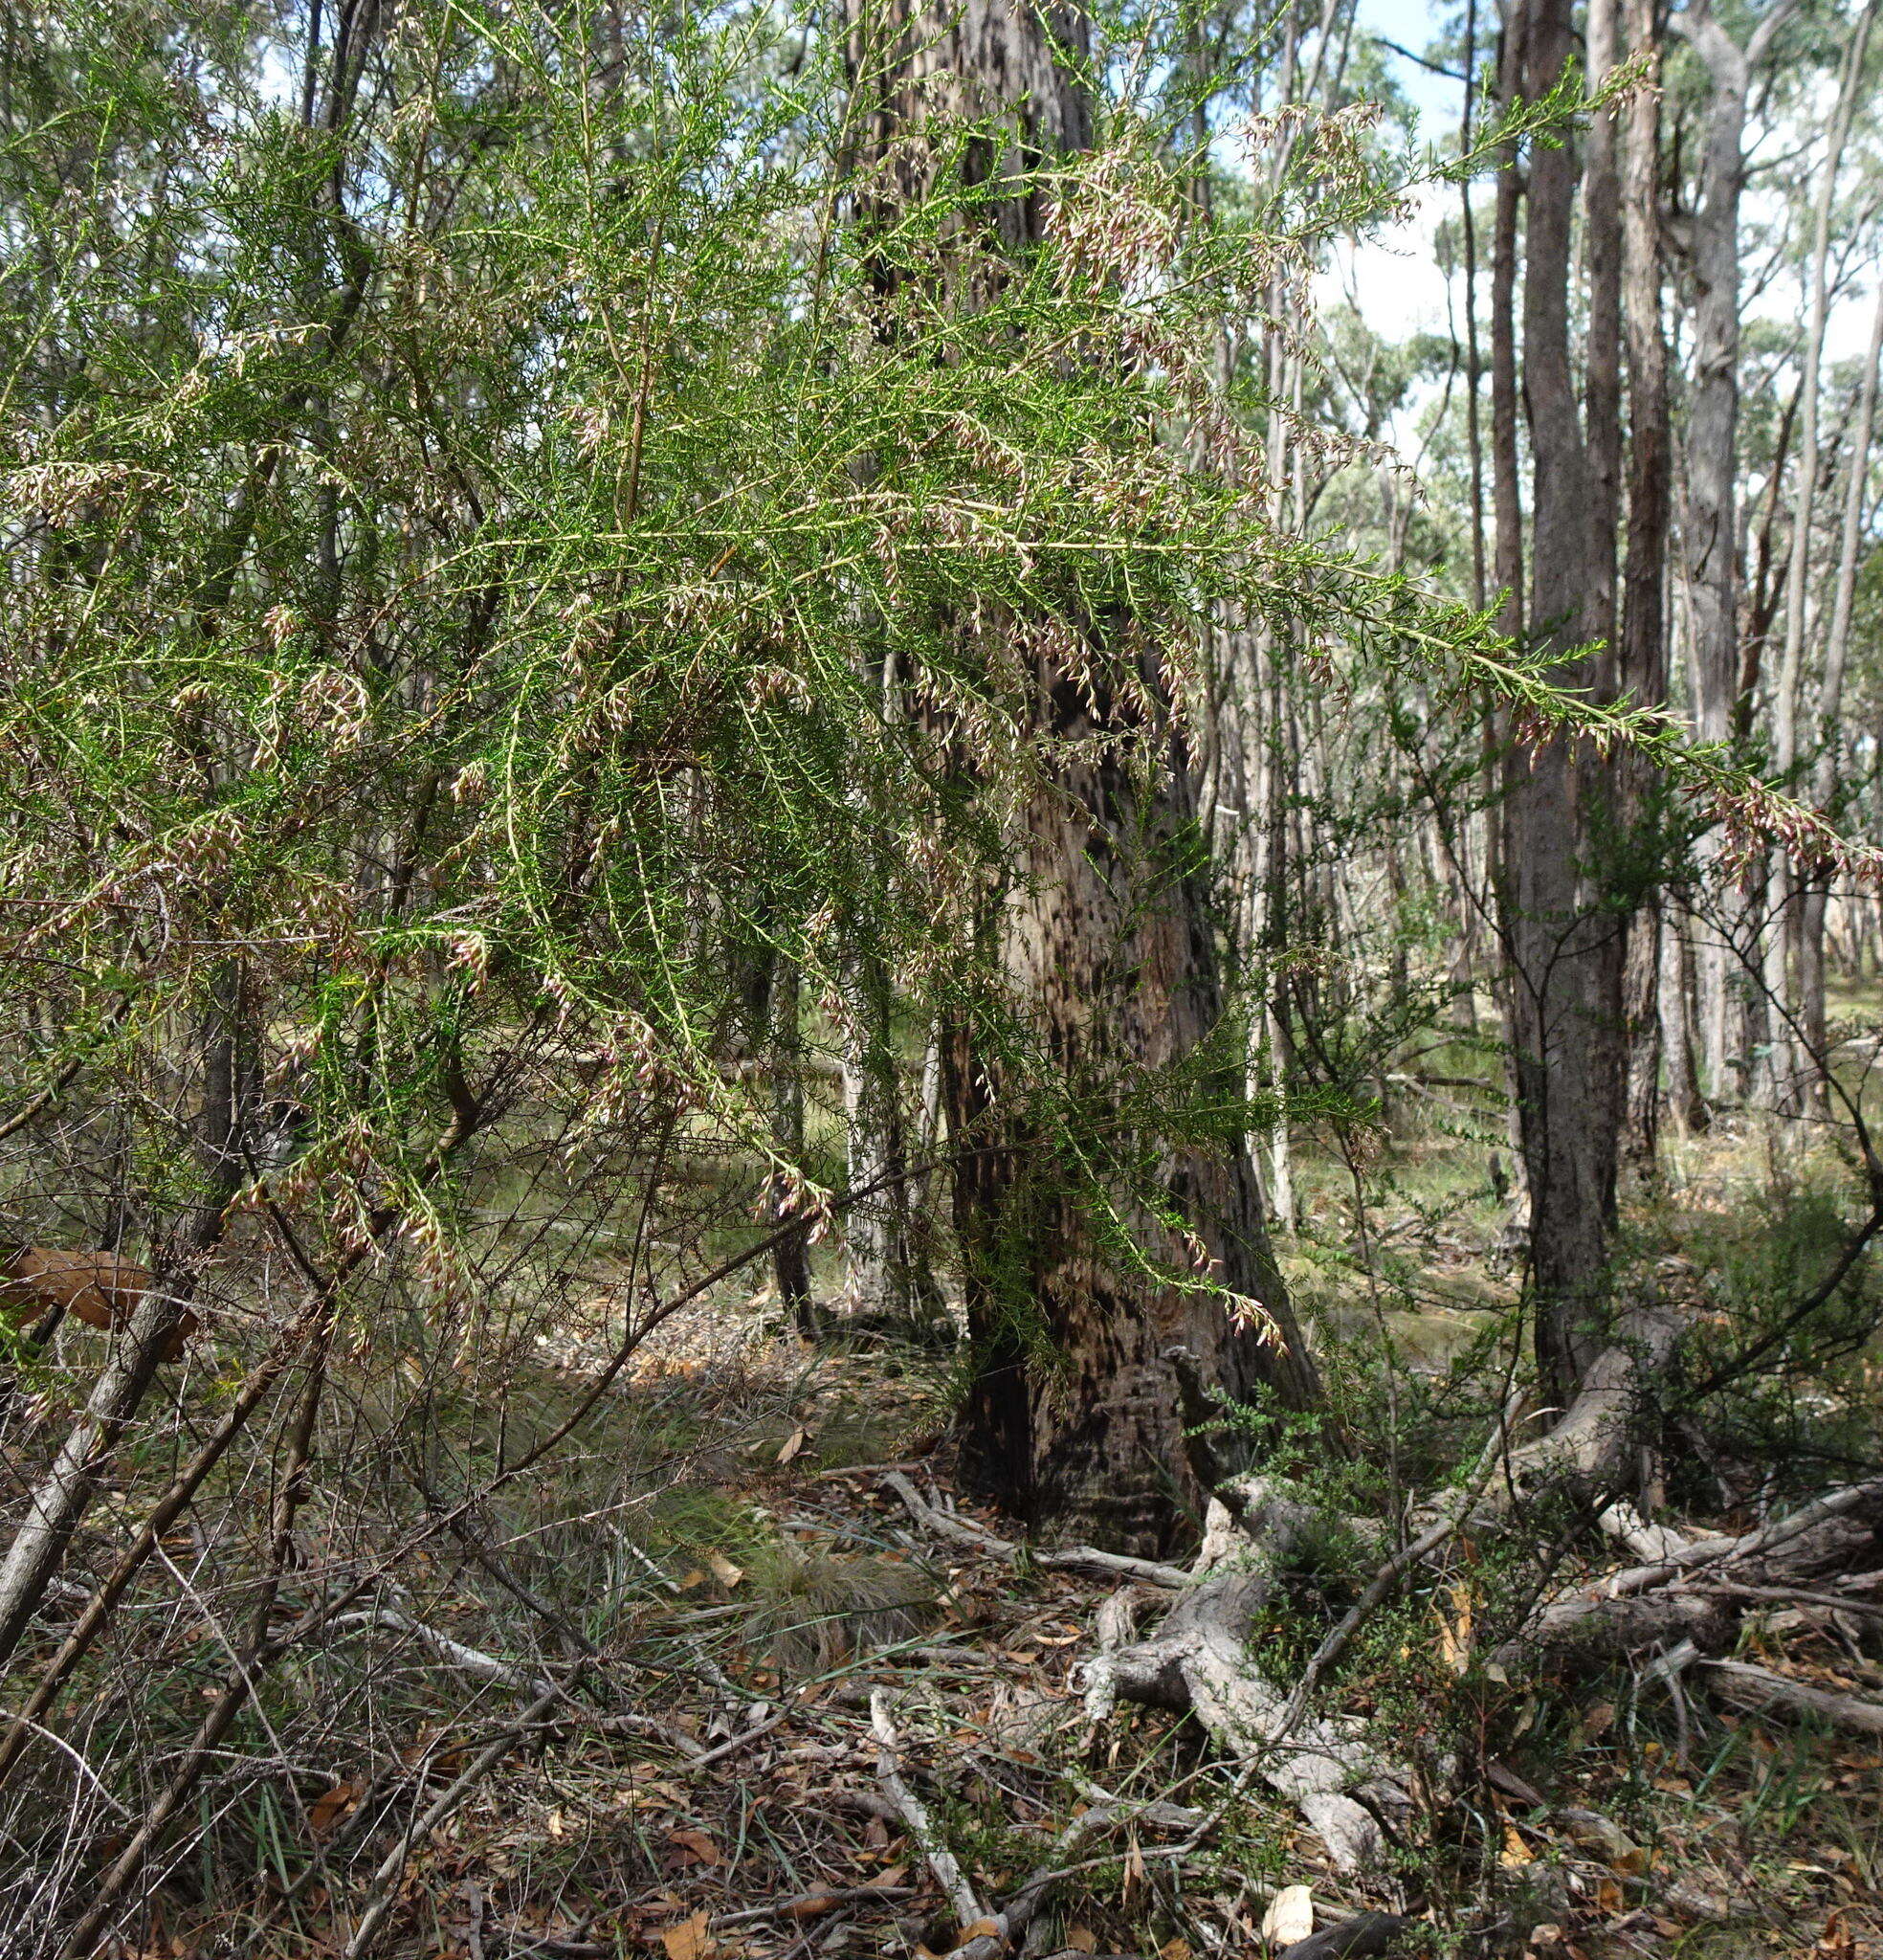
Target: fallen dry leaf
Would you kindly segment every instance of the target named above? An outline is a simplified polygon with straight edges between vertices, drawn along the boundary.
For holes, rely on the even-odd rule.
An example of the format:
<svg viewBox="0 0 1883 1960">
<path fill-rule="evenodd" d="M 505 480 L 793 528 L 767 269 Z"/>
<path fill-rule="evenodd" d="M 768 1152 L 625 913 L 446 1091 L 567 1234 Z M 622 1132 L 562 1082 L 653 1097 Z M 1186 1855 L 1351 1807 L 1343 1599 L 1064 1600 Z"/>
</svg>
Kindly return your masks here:
<svg viewBox="0 0 1883 1960">
<path fill-rule="evenodd" d="M 1442 1662 L 1451 1673 L 1461 1676 L 1469 1669 L 1473 1625 L 1472 1591 L 1464 1582 L 1455 1582 L 1446 1590 L 1451 1611 L 1439 1608 L 1439 1644 Z"/>
<path fill-rule="evenodd" d="M 701 1908 L 676 1924 L 661 1929 L 660 1938 L 669 1960 L 709 1960 L 718 1946 L 709 1932 L 709 1913 Z"/>
<path fill-rule="evenodd" d="M 678 1855 L 682 1861 L 711 1865 L 722 1863 L 721 1855 L 714 1839 L 705 1831 L 696 1828 L 683 1828 L 668 1833 L 668 1843 Z"/>
<path fill-rule="evenodd" d="M 714 1550 L 706 1554 L 707 1563 L 716 1578 L 728 1590 L 736 1588 L 745 1576 L 743 1570 L 720 1552 Z"/>
<path fill-rule="evenodd" d="M 341 1780 L 316 1797 L 310 1807 L 308 1815 L 310 1827 L 317 1836 L 324 1834 L 347 1811 L 351 1809 L 360 1793 L 360 1786 L 351 1780 Z"/>
<path fill-rule="evenodd" d="M 1129 1853 L 1125 1865 L 1120 1896 L 1121 1902 L 1128 1909 L 1141 1895 L 1146 1883 L 1145 1867 L 1135 1834 L 1131 1840 Z"/>
<path fill-rule="evenodd" d="M 1091 1929 L 1081 1925 L 1074 1925 L 1069 1928 L 1064 1936 L 1068 1949 L 1087 1953 L 1095 1953 L 1097 1949 L 1097 1938 Z"/>
</svg>

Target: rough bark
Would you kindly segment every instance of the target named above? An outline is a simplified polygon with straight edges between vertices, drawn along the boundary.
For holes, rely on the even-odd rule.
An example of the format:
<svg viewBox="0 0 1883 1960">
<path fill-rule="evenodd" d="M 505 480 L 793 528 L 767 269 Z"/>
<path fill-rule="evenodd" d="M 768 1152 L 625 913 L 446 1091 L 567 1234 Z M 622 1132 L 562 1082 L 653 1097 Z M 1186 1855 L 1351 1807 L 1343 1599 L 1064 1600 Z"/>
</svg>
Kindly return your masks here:
<svg viewBox="0 0 1883 1960">
<path fill-rule="evenodd" d="M 1519 1125 L 1531 1204 L 1530 1249 L 1538 1362 L 1546 1394 L 1565 1405 L 1601 1345 L 1598 1327 L 1615 1192 L 1621 1098 L 1621 934 L 1592 887 L 1591 841 L 1613 822 L 1608 766 L 1554 738 L 1513 746 L 1506 764 L 1504 906 Z M 1535 146 L 1529 160 L 1523 300 L 1523 384 L 1534 465 L 1531 629 L 1534 641 L 1565 653 L 1602 630 L 1603 546 L 1614 514 L 1600 508 L 1572 373 L 1569 324 L 1571 245 L 1578 171 L 1574 149 Z M 1532 0 L 1525 11 L 1524 94 L 1539 99 L 1558 84 L 1574 52 L 1569 0 Z M 1602 690 L 1612 677 L 1599 653 L 1557 669 L 1561 684 Z"/>
<path fill-rule="evenodd" d="M 1157 1356 L 1172 1339 L 1193 1347 L 1223 1388 L 1246 1396 L 1266 1380 L 1295 1408 L 1316 1403 L 1318 1385 L 1274 1265 L 1245 1152 L 1173 1154 L 1160 1181 L 1191 1224 L 1222 1284 L 1261 1302 L 1274 1334 L 1233 1324 L 1213 1295 L 1161 1283 L 1104 1244 L 1071 1188 L 1061 1134 L 1029 1103 L 1019 1078 L 959 1028 L 944 1058 L 951 1135 L 969 1154 L 955 1188 L 975 1372 L 961 1421 L 962 1469 L 967 1484 L 1046 1529 L 1129 1550 L 1161 1548 L 1178 1522 L 1169 1485 L 1183 1462 L 1170 1382 Z M 1026 641 L 1033 738 L 1054 762 L 1025 815 L 1013 890 L 988 924 L 992 954 L 1052 1074 L 1088 1110 L 1118 1093 L 1120 1080 L 1183 1061 L 1218 1024 L 1222 1003 L 1203 888 L 1177 868 L 1194 823 L 1191 759 L 1176 736 L 1138 724 L 1117 695 L 1079 686 L 1057 656 Z M 852 123 L 862 194 L 891 208 L 923 194 L 935 163 L 919 133 L 938 118 L 973 117 L 994 130 L 971 144 L 964 169 L 981 184 L 1018 178 L 1020 164 L 1087 146 L 1091 109 L 1075 74 L 1090 43 L 1085 19 L 1066 7 L 983 0 L 953 6 L 852 1 L 846 15 L 852 74 L 865 96 Z M 1044 228 L 1038 193 L 1021 182 L 984 208 L 981 221 L 1010 250 L 1038 243 Z M 1161 744 L 1154 788 L 1145 793 L 1112 748 L 1096 758 L 1068 745 L 1119 736 Z M 1156 1257 L 1184 1256 L 1151 1218 L 1123 1218 Z M 1141 678 L 1155 701 L 1160 678 L 1147 667 Z"/>
<path fill-rule="evenodd" d="M 1621 188 L 1622 309 L 1628 389 L 1628 517 L 1618 664 L 1619 688 L 1643 703 L 1659 704 L 1667 694 L 1666 568 L 1671 523 L 1671 439 L 1666 345 L 1661 307 L 1662 267 L 1658 169 L 1660 151 L 1660 51 L 1654 0 L 1624 0 L 1624 20 L 1629 58 L 1648 58 L 1643 83 L 1629 98 L 1623 114 Z M 1623 983 L 1627 1080 L 1624 1134 L 1626 1155 L 1645 1182 L 1653 1179 L 1661 1102 L 1663 918 L 1659 885 L 1649 884 L 1628 923 Z M 1635 766 L 1627 775 L 1627 815 L 1633 850 L 1650 852 L 1653 787 L 1646 771 Z"/>
<path fill-rule="evenodd" d="M 1590 116 L 1584 157 L 1582 234 L 1586 299 L 1584 336 L 1584 411 L 1591 532 L 1588 549 L 1592 584 L 1584 601 L 1588 633 L 1614 648 L 1616 616 L 1615 550 L 1623 474 L 1622 390 L 1624 231 L 1620 115 L 1611 107 Z M 1584 30 L 1585 61 L 1591 88 L 1608 81 L 1620 61 L 1620 0 L 1587 0 Z"/>
<path fill-rule="evenodd" d="M 879 956 L 864 953 L 848 963 L 844 990 L 846 1015 L 842 1061 L 849 1186 L 873 1194 L 853 1208 L 845 1222 L 846 1305 L 851 1312 L 889 1324 L 931 1321 L 942 1310 L 940 1294 L 925 1257 L 907 1171 L 906 1124 L 893 1028 L 893 998 L 889 973 Z"/>
<path fill-rule="evenodd" d="M 1167 1546 L 1177 1518 L 1167 1491 L 1185 1459 L 1163 1348 L 1178 1341 L 1200 1355 L 1209 1379 L 1246 1398 L 1265 1380 L 1294 1408 L 1315 1404 L 1318 1386 L 1265 1236 L 1257 1192 L 1245 1153 L 1184 1152 L 1165 1161 L 1161 1180 L 1216 1262 L 1215 1279 L 1260 1303 L 1275 1331 L 1237 1327 L 1214 1294 L 1161 1284 L 1100 1243 L 1052 1137 L 1040 1134 L 996 1062 L 959 1044 L 949 1062 L 951 1133 L 979 1150 L 957 1177 L 957 1214 L 976 1368 L 963 1428 L 963 1474 L 967 1483 L 1032 1523 L 1112 1548 L 1156 1551 Z M 1103 1092 L 1123 1074 L 1180 1063 L 1213 1030 L 1221 1011 L 1204 896 L 1168 870 L 1186 819 L 1187 760 L 1172 754 L 1158 805 L 1147 810 L 1122 768 L 1108 761 L 1063 764 L 1051 797 L 1034 803 L 1018 875 L 1023 894 L 1001 914 L 999 958 L 1062 1080 Z M 1054 744 L 1100 734 L 1107 725 L 1061 676 L 1040 675 L 1040 697 Z M 1147 1214 L 1123 1221 L 1154 1253 L 1178 1260 L 1183 1252 Z"/>
</svg>

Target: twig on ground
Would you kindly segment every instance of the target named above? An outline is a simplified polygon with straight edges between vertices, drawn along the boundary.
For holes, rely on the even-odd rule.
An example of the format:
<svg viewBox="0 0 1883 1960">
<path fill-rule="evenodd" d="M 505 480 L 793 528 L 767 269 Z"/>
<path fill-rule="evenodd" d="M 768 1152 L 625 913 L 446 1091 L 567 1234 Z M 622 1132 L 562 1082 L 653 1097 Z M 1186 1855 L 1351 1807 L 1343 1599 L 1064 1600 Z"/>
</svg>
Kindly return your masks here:
<svg viewBox="0 0 1883 1960">
<path fill-rule="evenodd" d="M 1190 1573 L 1181 1568 L 1082 1546 L 1060 1549 L 1024 1548 L 1031 1563 L 1049 1569 L 1082 1572 L 1098 1576 L 1131 1578 L 1171 1590 L 1180 1590 L 1189 1583 Z M 965 1519 L 949 1513 L 924 1500 L 906 1477 L 893 1470 L 881 1479 L 885 1485 L 894 1491 L 919 1525 L 933 1535 L 982 1552 L 1008 1565 L 1019 1561 L 1023 1548 Z"/>
<path fill-rule="evenodd" d="M 773 1918 L 803 1920 L 817 1917 L 841 1905 L 879 1901 L 892 1902 L 914 1897 L 915 1887 L 897 1884 L 866 1883 L 854 1886 L 815 1889 L 758 1905 L 714 1916 L 710 1927 L 716 1931 Z"/>
<path fill-rule="evenodd" d="M 520 1735 L 540 1720 L 566 1692 L 563 1684 L 550 1684 L 514 1724 L 507 1725 L 406 1832 L 376 1871 L 367 1901 L 343 1951 L 343 1960 L 361 1960 L 371 1949 L 384 1923 L 396 1901 L 398 1882 L 411 1849 L 449 1817 L 496 1764 L 517 1745 Z"/>
<path fill-rule="evenodd" d="M 700 1753 L 692 1765 L 693 1769 L 704 1769 L 727 1758 L 775 1731 L 789 1718 L 792 1710 L 786 1707 L 712 1748 Z"/>
<path fill-rule="evenodd" d="M 377 1627 L 410 1635 L 431 1650 L 440 1661 L 473 1677 L 520 1691 L 539 1695 L 558 1692 L 544 1677 L 534 1677 L 501 1659 L 461 1643 L 428 1624 L 390 1607 L 376 1607 L 366 1612 L 342 1615 L 328 1623 L 328 1634 Z"/>
<path fill-rule="evenodd" d="M 1859 1599 L 1795 1588 L 1755 1585 L 1724 1579 L 1695 1582 L 1689 1590 L 1776 1603 L 1817 1606 L 1869 1617 L 1883 1617 L 1883 1606 Z"/>
<path fill-rule="evenodd" d="M 878 1744 L 878 1778 L 889 1800 L 893 1803 L 964 1928 L 989 1917 L 959 1863 L 935 1826 L 926 1810 L 901 1775 L 899 1741 L 890 1713 L 887 1692 L 877 1688 L 871 1697 L 872 1727 Z"/>
</svg>

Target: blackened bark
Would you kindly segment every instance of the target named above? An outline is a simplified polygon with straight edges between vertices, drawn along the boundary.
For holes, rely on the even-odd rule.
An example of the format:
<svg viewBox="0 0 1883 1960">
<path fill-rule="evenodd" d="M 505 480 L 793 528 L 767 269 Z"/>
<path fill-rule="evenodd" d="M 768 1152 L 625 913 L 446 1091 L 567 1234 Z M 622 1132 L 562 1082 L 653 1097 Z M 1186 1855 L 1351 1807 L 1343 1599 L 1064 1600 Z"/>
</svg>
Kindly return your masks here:
<svg viewBox="0 0 1883 1960">
<path fill-rule="evenodd" d="M 1246 1150 L 1170 1152 L 1159 1180 L 1209 1255 L 1214 1281 L 1258 1302 L 1268 1325 L 1238 1326 L 1213 1294 L 1160 1283 L 1132 1262 L 1095 1218 L 1063 1138 L 1047 1132 L 992 1058 L 958 1039 L 948 1068 L 951 1131 L 958 1143 L 988 1146 L 965 1165 L 957 1184 L 957 1214 L 976 1369 L 961 1431 L 963 1481 L 1032 1522 L 1109 1548 L 1163 1549 L 1178 1520 L 1171 1493 L 1189 1479 L 1164 1348 L 1180 1343 L 1198 1356 L 1206 1380 L 1241 1398 L 1266 1384 L 1288 1408 L 1315 1407 L 1318 1383 L 1268 1243 Z M 1136 1073 L 1182 1064 L 1217 1027 L 1222 1006 L 1205 893 L 1176 869 L 1190 823 L 1188 757 L 1174 743 L 1163 784 L 1148 806 L 1124 768 L 1113 761 L 1063 765 L 1032 812 L 1015 895 L 993 924 L 1001 967 L 1045 1045 L 1052 1068 L 1081 1099 L 1112 1097 Z M 1054 746 L 1119 726 L 1063 677 L 1041 673 L 1038 696 Z M 1182 1268 L 1187 1254 L 1160 1220 L 1131 1210 L 1120 1222 L 1154 1256 Z M 1225 1052 L 1223 1096 L 1238 1094 L 1234 1054 Z M 1126 1135 L 1097 1149 L 1130 1147 Z"/>
<path fill-rule="evenodd" d="M 963 1157 L 954 1195 L 975 1362 L 960 1427 L 963 1481 L 1039 1526 L 1112 1548 L 1157 1549 L 1175 1533 L 1185 1460 L 1171 1378 L 1160 1351 L 1178 1341 L 1197 1354 L 1206 1379 L 1245 1398 L 1266 1382 L 1290 1408 L 1315 1406 L 1319 1387 L 1269 1250 L 1246 1148 L 1170 1152 L 1160 1180 L 1212 1266 L 1210 1281 L 1259 1302 L 1268 1324 L 1236 1325 L 1214 1293 L 1163 1283 L 1142 1269 L 1094 1214 L 1109 1150 L 1121 1162 L 1133 1143 L 1106 1119 L 1132 1080 L 1187 1059 L 1220 1022 L 1222 1000 L 1207 892 L 1186 867 L 1195 828 L 1192 758 L 1171 731 L 1141 726 L 1116 696 L 1086 688 L 1015 623 L 1015 637 L 1027 645 L 1033 722 L 1047 773 L 1027 813 L 1014 884 L 987 918 L 988 947 L 1076 1121 L 1058 1122 L 964 1021 L 945 1045 L 950 1137 Z M 971 181 L 993 184 L 1091 142 L 1090 110 L 1075 73 L 1090 48 L 1087 21 L 1070 8 L 1008 0 L 851 2 L 847 18 L 852 75 L 869 96 L 853 121 L 860 194 L 892 211 L 927 191 L 934 161 L 917 135 L 938 119 L 971 117 L 1001 133 L 978 136 L 965 164 Z M 1023 180 L 981 215 L 1009 251 L 1039 242 L 1045 213 Z M 1192 1256 L 1161 1219 L 1128 1214 L 1117 1222 L 1156 1259 L 1187 1268 Z M 1148 791 L 1107 741 L 1097 758 L 1067 745 L 1122 736 L 1160 745 Z M 1237 1055 L 1225 1047 L 1224 1096 L 1240 1095 Z M 1148 651 L 1140 676 L 1152 701 L 1163 693 Z"/>
</svg>

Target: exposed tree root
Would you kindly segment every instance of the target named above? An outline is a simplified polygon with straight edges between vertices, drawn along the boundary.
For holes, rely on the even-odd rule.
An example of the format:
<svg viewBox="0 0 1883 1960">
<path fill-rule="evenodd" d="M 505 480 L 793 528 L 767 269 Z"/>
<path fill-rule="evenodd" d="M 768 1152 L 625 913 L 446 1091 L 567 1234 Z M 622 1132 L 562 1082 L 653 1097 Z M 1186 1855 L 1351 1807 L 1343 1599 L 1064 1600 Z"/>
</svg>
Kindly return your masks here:
<svg viewBox="0 0 1883 1960">
<path fill-rule="evenodd" d="M 1204 1544 L 1187 1587 L 1152 1636 L 1137 1638 L 1135 1595 L 1121 1592 L 1099 1615 L 1097 1654 L 1086 1669 L 1086 1715 L 1096 1726 L 1120 1700 L 1193 1713 L 1223 1748 L 1296 1804 L 1343 1871 L 1375 1863 L 1385 1847 L 1381 1818 L 1406 1803 L 1400 1776 L 1353 1722 L 1305 1713 L 1318 1680 L 1415 1562 L 1432 1555 L 1461 1523 L 1492 1527 L 1548 1488 L 1614 1492 L 1638 1456 L 1642 1384 L 1666 1366 L 1685 1327 L 1682 1314 L 1655 1303 L 1628 1310 L 1571 1407 L 1548 1436 L 1514 1450 L 1496 1437 L 1473 1478 L 1423 1508 L 1421 1535 L 1385 1566 L 1290 1694 L 1263 1678 L 1249 1651 L 1251 1629 L 1276 1591 L 1291 1551 L 1317 1517 L 1312 1507 L 1259 1479 L 1221 1479 L 1202 1437 L 1191 1467 L 1213 1494 Z M 1506 1674 L 1607 1661 L 1690 1643 L 1695 1654 L 1717 1653 L 1730 1642 L 1744 1609 L 1743 1589 L 1796 1589 L 1883 1565 L 1883 1481 L 1836 1492 L 1745 1537 L 1696 1539 L 1642 1519 L 1629 1503 L 1610 1503 L 1598 1518 L 1603 1530 L 1648 1562 L 1597 1588 L 1550 1601 L 1492 1658 Z M 1189 1356 L 1173 1349 L 1166 1357 L 1177 1373 L 1192 1431 L 1205 1406 Z M 1773 1688 L 1714 1668 L 1715 1679 L 1804 1708 L 1790 1682 Z M 1872 1705 L 1830 1695 L 1823 1713 L 1864 1726 Z"/>
<path fill-rule="evenodd" d="M 1762 1594 L 1827 1587 L 1883 1567 L 1883 1479 L 1832 1493 L 1747 1535 L 1696 1537 L 1643 1519 L 1630 1503 L 1612 1500 L 1639 1467 L 1643 1385 L 1666 1367 L 1684 1330 L 1684 1315 L 1658 1303 L 1629 1309 L 1571 1406 L 1547 1436 L 1514 1449 L 1502 1428 L 1471 1479 L 1414 1512 L 1415 1537 L 1382 1569 L 1298 1682 L 1287 1690 L 1264 1678 L 1250 1651 L 1252 1630 L 1283 1583 L 1292 1554 L 1323 1521 L 1317 1508 L 1270 1480 L 1223 1477 L 1203 1433 L 1208 1411 L 1189 1355 L 1170 1349 L 1193 1442 L 1191 1469 L 1211 1495 L 1204 1542 L 1190 1572 L 1080 1549 L 1036 1554 L 1045 1562 L 1133 1579 L 1101 1608 L 1084 1678 L 1086 1718 L 1096 1730 L 1121 1701 L 1195 1715 L 1222 1749 L 1296 1805 L 1344 1872 L 1378 1863 L 1386 1845 L 1384 1822 L 1409 1806 L 1400 1772 L 1354 1720 L 1308 1710 L 1314 1688 L 1369 1615 L 1460 1526 L 1498 1529 L 1527 1502 L 1560 1488 L 1609 1499 L 1596 1518 L 1601 1529 L 1644 1563 L 1544 1603 L 1491 1658 L 1507 1677 L 1590 1666 L 1654 1653 L 1703 1660 L 1710 1685 L 1743 1705 L 1779 1704 L 1868 1729 L 1883 1721 L 1883 1706 L 1827 1693 L 1742 1664 L 1706 1659 L 1728 1647 L 1748 1606 Z M 903 1477 L 885 1478 L 926 1530 L 1012 1562 L 1021 1548 L 922 1500 Z M 1319 1933 L 1291 1951 L 1312 1955 L 1384 1951 L 1398 1925 L 1375 1914 Z M 1143 1581 L 1164 1590 L 1181 1578 L 1183 1587 L 1156 1630 L 1139 1635 Z M 1384 1536 L 1376 1521 L 1347 1521 L 1362 1538 Z"/>
<path fill-rule="evenodd" d="M 1190 1584 L 1151 1638 L 1136 1641 L 1135 1602 L 1129 1593 L 1117 1594 L 1100 1615 L 1098 1653 L 1086 1668 L 1086 1714 L 1093 1726 L 1105 1720 L 1119 1700 L 1194 1713 L 1227 1752 L 1247 1760 L 1273 1788 L 1295 1803 L 1344 1870 L 1377 1862 L 1385 1842 L 1377 1817 L 1350 1792 L 1390 1775 L 1352 1724 L 1325 1716 L 1299 1720 L 1283 1742 L 1291 1698 L 1256 1672 L 1246 1651 L 1253 1621 L 1276 1592 L 1288 1554 L 1318 1515 L 1312 1507 L 1252 1478 L 1234 1485 L 1236 1519 L 1220 1498 L 1211 1501 L 1205 1539 Z"/>
</svg>

